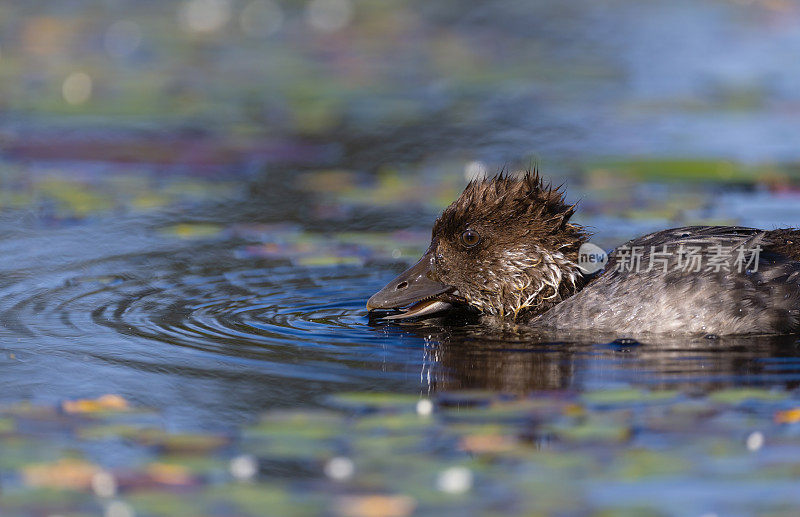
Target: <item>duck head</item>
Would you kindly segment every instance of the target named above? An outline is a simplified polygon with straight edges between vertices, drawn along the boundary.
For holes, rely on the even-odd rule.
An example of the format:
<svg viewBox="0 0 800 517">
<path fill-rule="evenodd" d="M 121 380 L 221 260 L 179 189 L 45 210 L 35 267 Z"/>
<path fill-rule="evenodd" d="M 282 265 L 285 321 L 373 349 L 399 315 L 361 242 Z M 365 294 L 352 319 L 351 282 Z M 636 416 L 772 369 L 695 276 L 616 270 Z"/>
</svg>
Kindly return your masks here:
<svg viewBox="0 0 800 517">
<path fill-rule="evenodd" d="M 580 289 L 586 282 L 577 264 L 579 247 L 589 238 L 583 228 L 569 222 L 575 206 L 566 204 L 561 190 L 544 185 L 537 171 L 530 171 L 519 177 L 501 174 L 491 178 L 472 181 L 456 201 L 446 208 L 434 224 L 430 246 L 418 262 L 393 280 L 368 300 L 367 309 L 400 309 L 404 312 L 387 317 L 393 319 L 423 316 L 442 311 L 454 305 L 468 305 L 484 313 L 509 319 L 528 317 L 543 312 Z"/>
</svg>

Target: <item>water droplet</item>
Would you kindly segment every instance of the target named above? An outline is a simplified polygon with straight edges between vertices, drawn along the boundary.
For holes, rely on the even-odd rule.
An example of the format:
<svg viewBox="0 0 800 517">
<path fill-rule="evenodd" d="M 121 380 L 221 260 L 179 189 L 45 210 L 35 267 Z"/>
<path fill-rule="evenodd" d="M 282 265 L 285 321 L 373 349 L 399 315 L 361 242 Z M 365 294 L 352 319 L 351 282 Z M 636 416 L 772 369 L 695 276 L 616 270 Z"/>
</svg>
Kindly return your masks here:
<svg viewBox="0 0 800 517">
<path fill-rule="evenodd" d="M 241 455 L 231 459 L 229 466 L 229 471 L 233 477 L 239 480 L 249 480 L 255 477 L 258 472 L 258 461 L 253 455 Z"/>
<path fill-rule="evenodd" d="M 113 501 L 105 508 L 104 517 L 135 517 L 135 513 L 132 507 L 126 503 L 122 501 Z"/>
<path fill-rule="evenodd" d="M 432 402 L 428 399 L 422 399 L 416 403 L 416 411 L 418 415 L 423 416 L 429 416 L 432 414 L 434 407 Z"/>
<path fill-rule="evenodd" d="M 73 72 L 65 79 L 62 85 L 62 94 L 65 101 L 70 104 L 75 105 L 86 103 L 90 98 L 92 93 L 92 80 L 90 76 L 83 72 Z"/>
<path fill-rule="evenodd" d="M 466 492 L 472 488 L 473 480 L 473 474 L 468 468 L 462 467 L 451 467 L 441 472 L 437 479 L 437 486 L 440 491 L 452 494 L 458 494 Z"/>
<path fill-rule="evenodd" d="M 764 443 L 764 434 L 758 431 L 754 431 L 747 438 L 746 443 L 747 449 L 752 452 L 758 451 L 763 447 Z"/>
<path fill-rule="evenodd" d="M 117 492 L 117 484 L 113 475 L 106 471 L 99 471 L 92 476 L 91 483 L 92 489 L 97 496 L 103 498 L 110 498 L 115 496 Z"/>
<path fill-rule="evenodd" d="M 344 457 L 334 457 L 325 465 L 324 470 L 325 474 L 330 478 L 339 481 L 343 481 L 351 478 L 355 471 L 355 467 L 351 459 Z"/>
</svg>

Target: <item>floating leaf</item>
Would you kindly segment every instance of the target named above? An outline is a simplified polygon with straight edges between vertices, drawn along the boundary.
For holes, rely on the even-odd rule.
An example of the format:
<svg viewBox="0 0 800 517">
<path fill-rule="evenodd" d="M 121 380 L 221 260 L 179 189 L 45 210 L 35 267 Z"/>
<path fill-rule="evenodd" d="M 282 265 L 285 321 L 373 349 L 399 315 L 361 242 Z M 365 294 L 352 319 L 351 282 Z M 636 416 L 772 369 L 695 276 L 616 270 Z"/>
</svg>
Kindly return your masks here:
<svg viewBox="0 0 800 517">
<path fill-rule="evenodd" d="M 517 440 L 511 436 L 507 436 L 494 434 L 477 434 L 463 437 L 459 444 L 459 448 L 467 452 L 479 454 L 508 452 L 514 450 L 517 444 Z"/>
<path fill-rule="evenodd" d="M 67 413 L 93 413 L 105 411 L 122 411 L 128 409 L 129 406 L 127 401 L 118 395 L 108 394 L 95 399 L 82 399 L 62 402 L 62 410 Z"/>
<path fill-rule="evenodd" d="M 732 388 L 715 392 L 710 395 L 709 399 L 715 402 L 729 404 L 738 404 L 748 400 L 771 401 L 783 400 L 787 394 L 768 389 L 750 388 Z"/>
<path fill-rule="evenodd" d="M 361 409 L 401 409 L 414 410 L 421 397 L 414 395 L 398 394 L 378 392 L 366 392 L 362 393 L 342 393 L 331 397 L 331 403 L 348 408 Z"/>
<path fill-rule="evenodd" d="M 165 452 L 174 453 L 207 453 L 215 450 L 227 444 L 230 440 L 226 437 L 212 434 L 169 433 L 158 429 L 135 429 L 131 428 L 127 437 L 132 439 L 137 442 L 149 447 L 157 447 Z"/>
<path fill-rule="evenodd" d="M 793 409 L 782 411 L 777 412 L 775 415 L 775 421 L 778 423 L 795 423 L 800 422 L 800 408 L 793 408 Z"/>
<path fill-rule="evenodd" d="M 160 233 L 165 236 L 177 237 L 183 239 L 200 239 L 214 237 L 218 236 L 222 232 L 223 227 L 212 224 L 192 224 L 185 223 L 172 226 L 168 226 L 161 229 Z"/>
<path fill-rule="evenodd" d="M 600 416 L 583 420 L 573 425 L 563 424 L 556 425 L 549 428 L 556 436 L 563 440 L 575 442 L 623 442 L 628 440 L 631 436 L 631 430 L 628 424 L 624 420 L 618 421 L 612 418 Z"/>
<path fill-rule="evenodd" d="M 88 490 L 91 486 L 92 479 L 101 469 L 95 465 L 79 459 L 64 458 L 51 463 L 26 465 L 22 470 L 23 478 L 26 485 L 37 488 L 53 488 L 79 490 Z"/>
<path fill-rule="evenodd" d="M 348 264 L 355 265 L 359 265 L 363 263 L 363 260 L 357 257 L 337 256 L 323 256 L 317 256 L 301 257 L 295 260 L 295 263 L 300 266 L 315 267 L 323 267 L 327 266 Z"/>
<path fill-rule="evenodd" d="M 185 494 L 178 494 L 160 490 L 149 489 L 145 490 L 138 490 L 128 495 L 126 499 L 138 515 L 151 515 L 161 517 L 196 517 L 204 514 L 206 503 L 206 498 L 196 497 L 189 497 Z"/>
<path fill-rule="evenodd" d="M 189 486 L 195 483 L 195 479 L 190 470 L 182 465 L 171 463 L 156 462 L 147 465 L 145 471 L 155 483 L 176 486 Z"/>
<path fill-rule="evenodd" d="M 414 510 L 416 506 L 416 501 L 412 498 L 407 496 L 373 495 L 367 496 L 351 496 L 339 498 L 336 502 L 334 507 L 337 514 L 346 517 L 404 517 L 410 515 Z"/>
<path fill-rule="evenodd" d="M 589 392 L 582 395 L 581 399 L 587 403 L 594 404 L 606 404 L 611 405 L 666 401 L 674 398 L 679 394 L 675 391 L 645 391 L 637 389 L 623 388 L 624 389 L 606 390 L 601 390 Z"/>
</svg>

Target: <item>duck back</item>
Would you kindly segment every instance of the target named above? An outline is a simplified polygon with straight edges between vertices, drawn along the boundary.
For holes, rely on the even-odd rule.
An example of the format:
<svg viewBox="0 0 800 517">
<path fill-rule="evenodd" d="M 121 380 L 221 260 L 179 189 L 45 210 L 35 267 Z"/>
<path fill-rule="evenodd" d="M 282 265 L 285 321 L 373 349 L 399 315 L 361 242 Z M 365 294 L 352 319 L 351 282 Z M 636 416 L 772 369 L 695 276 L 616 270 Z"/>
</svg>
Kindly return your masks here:
<svg viewBox="0 0 800 517">
<path fill-rule="evenodd" d="M 767 231 L 742 227 L 696 226 L 665 230 L 631 240 L 613 251 L 603 272 L 578 293 L 532 320 L 535 326 L 565 330 L 593 330 L 628 334 L 651 333 L 688 333 L 726 335 L 741 334 L 771 334 L 800 332 L 800 230 L 792 229 Z"/>
</svg>

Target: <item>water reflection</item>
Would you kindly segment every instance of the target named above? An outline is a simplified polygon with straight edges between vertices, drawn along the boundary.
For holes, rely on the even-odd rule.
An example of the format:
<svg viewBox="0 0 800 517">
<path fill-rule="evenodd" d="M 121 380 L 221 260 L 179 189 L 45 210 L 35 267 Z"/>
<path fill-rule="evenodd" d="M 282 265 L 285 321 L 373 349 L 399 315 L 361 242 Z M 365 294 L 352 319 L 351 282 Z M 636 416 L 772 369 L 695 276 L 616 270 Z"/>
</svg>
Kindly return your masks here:
<svg viewBox="0 0 800 517">
<path fill-rule="evenodd" d="M 639 336 L 638 340 L 618 336 L 583 333 L 552 333 L 523 328 L 497 329 L 455 319 L 406 324 L 403 328 L 425 340 L 425 363 L 422 369 L 422 380 L 430 391 L 473 389 L 520 393 L 548 390 L 588 390 L 617 385 L 642 385 L 654 389 L 708 390 L 747 385 L 762 385 L 793 389 L 800 384 L 800 341 L 794 336 L 722 337 Z"/>
</svg>

